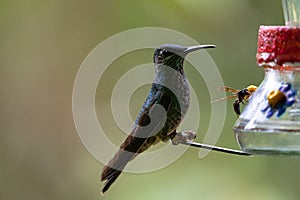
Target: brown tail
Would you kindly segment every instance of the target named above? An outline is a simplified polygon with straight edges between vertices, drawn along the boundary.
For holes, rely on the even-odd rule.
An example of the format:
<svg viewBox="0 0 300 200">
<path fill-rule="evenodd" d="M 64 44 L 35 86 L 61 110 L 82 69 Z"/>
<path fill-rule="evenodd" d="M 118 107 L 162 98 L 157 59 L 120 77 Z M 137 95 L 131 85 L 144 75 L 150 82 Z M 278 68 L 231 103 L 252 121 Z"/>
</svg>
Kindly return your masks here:
<svg viewBox="0 0 300 200">
<path fill-rule="evenodd" d="M 157 138 L 153 133 L 153 130 L 161 130 L 156 128 L 159 127 L 161 121 L 155 122 L 152 126 L 148 126 L 151 121 L 147 111 L 143 113 L 138 122 L 138 126 L 135 127 L 131 133 L 125 140 L 121 145 L 120 148 L 114 156 L 109 162 L 103 169 L 101 176 L 101 181 L 106 181 L 102 190 L 102 193 L 106 192 L 122 172 L 128 162 L 134 158 L 138 153 L 145 151 L 149 147 L 156 142 Z"/>
<path fill-rule="evenodd" d="M 123 170 L 127 163 L 131 160 L 134 155 L 134 153 L 126 151 L 122 149 L 119 149 L 117 153 L 115 155 L 103 169 L 101 176 L 101 181 L 106 181 L 102 190 L 102 193 L 104 193 L 108 190 L 112 183 L 116 180 Z"/>
<path fill-rule="evenodd" d="M 103 171 L 101 177 L 101 181 L 107 180 L 106 181 L 102 190 L 102 193 L 104 193 L 109 189 L 111 185 L 118 177 L 121 173 L 122 171 L 117 170 L 109 167 L 107 166 L 106 165 L 103 169 Z"/>
<path fill-rule="evenodd" d="M 120 147 L 118 151 L 105 167 L 103 169 L 101 176 L 101 181 L 106 181 L 102 190 L 102 193 L 105 193 L 110 187 L 122 172 L 128 162 L 134 158 L 137 154 L 138 153 L 140 153 L 145 150 L 151 145 L 151 141 L 153 141 L 152 137 L 148 138 L 140 138 L 129 135 L 125 140 Z"/>
</svg>

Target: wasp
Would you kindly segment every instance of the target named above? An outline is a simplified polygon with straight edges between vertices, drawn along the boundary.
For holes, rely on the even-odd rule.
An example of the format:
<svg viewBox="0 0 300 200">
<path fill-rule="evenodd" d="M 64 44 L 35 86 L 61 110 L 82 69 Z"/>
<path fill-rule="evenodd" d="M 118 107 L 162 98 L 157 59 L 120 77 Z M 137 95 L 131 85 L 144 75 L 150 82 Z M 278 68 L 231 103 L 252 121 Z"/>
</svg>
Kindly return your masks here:
<svg viewBox="0 0 300 200">
<path fill-rule="evenodd" d="M 236 99 L 233 104 L 233 107 L 236 114 L 239 115 L 241 114 L 240 107 L 240 103 L 245 104 L 249 101 L 248 100 L 251 96 L 256 90 L 257 88 L 257 86 L 253 85 L 249 85 L 249 86 L 241 90 L 237 90 L 230 87 L 224 86 L 223 86 L 218 89 L 228 92 L 232 93 L 234 95 L 229 96 L 219 99 L 218 99 L 212 102 L 226 100 L 232 98 L 236 98 Z"/>
</svg>

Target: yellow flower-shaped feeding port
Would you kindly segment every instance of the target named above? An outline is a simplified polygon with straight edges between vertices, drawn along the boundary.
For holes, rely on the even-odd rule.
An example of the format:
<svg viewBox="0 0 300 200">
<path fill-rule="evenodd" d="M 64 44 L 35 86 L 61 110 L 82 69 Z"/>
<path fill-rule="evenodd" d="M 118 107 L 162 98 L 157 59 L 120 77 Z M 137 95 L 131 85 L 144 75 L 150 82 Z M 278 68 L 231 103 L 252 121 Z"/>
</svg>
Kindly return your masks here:
<svg viewBox="0 0 300 200">
<path fill-rule="evenodd" d="M 273 116 L 276 112 L 276 117 L 279 117 L 285 113 L 286 109 L 286 108 L 291 106 L 295 103 L 296 99 L 295 97 L 297 93 L 298 92 L 294 89 L 293 89 L 291 84 L 289 83 L 282 83 L 279 88 L 278 90 L 273 90 L 268 93 L 266 98 L 267 102 L 266 104 L 261 111 L 264 113 L 266 113 L 266 117 L 269 118 Z"/>
<path fill-rule="evenodd" d="M 282 104 L 284 104 L 286 100 L 286 97 L 284 93 L 279 90 L 275 90 L 271 91 L 267 96 L 267 99 L 269 103 L 272 108 L 276 108 L 276 107 L 280 108 Z"/>
</svg>

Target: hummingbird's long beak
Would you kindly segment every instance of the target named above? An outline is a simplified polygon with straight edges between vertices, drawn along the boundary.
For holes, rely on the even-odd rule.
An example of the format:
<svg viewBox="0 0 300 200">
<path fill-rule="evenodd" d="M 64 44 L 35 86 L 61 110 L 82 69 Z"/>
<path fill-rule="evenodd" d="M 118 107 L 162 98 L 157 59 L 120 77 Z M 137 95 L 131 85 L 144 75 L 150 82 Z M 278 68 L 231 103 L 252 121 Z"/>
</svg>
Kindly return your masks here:
<svg viewBox="0 0 300 200">
<path fill-rule="evenodd" d="M 197 50 L 209 48 L 214 48 L 217 46 L 213 45 L 209 45 L 211 44 L 207 45 L 200 45 L 188 47 L 184 50 L 184 53 L 188 54 L 189 53 Z"/>
</svg>

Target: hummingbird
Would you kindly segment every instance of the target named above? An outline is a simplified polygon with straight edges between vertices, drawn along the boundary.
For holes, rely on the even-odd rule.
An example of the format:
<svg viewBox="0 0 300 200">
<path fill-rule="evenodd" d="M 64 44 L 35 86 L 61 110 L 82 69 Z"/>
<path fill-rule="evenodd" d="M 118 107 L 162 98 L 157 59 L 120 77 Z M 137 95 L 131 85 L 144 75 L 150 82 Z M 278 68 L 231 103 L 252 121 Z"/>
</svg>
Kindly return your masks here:
<svg viewBox="0 0 300 200">
<path fill-rule="evenodd" d="M 128 162 L 135 158 L 138 154 L 143 152 L 153 145 L 161 141 L 165 142 L 171 139 L 173 144 L 178 144 L 178 140 L 190 140 L 195 138 L 195 133 L 188 132 L 192 134 L 179 134 L 175 131 L 180 124 L 188 110 L 190 101 L 190 93 L 188 80 L 184 72 L 183 66 L 185 58 L 191 52 L 202 49 L 211 48 L 215 48 L 215 45 L 202 45 L 186 47 L 173 44 L 163 44 L 154 50 L 154 54 L 153 59 L 155 67 L 155 76 L 149 93 L 137 117 L 131 132 L 120 146 L 119 150 L 115 154 L 113 158 L 104 167 L 101 176 L 101 181 L 105 181 L 104 185 L 102 189 L 102 193 L 105 193 L 120 175 Z"/>
</svg>

